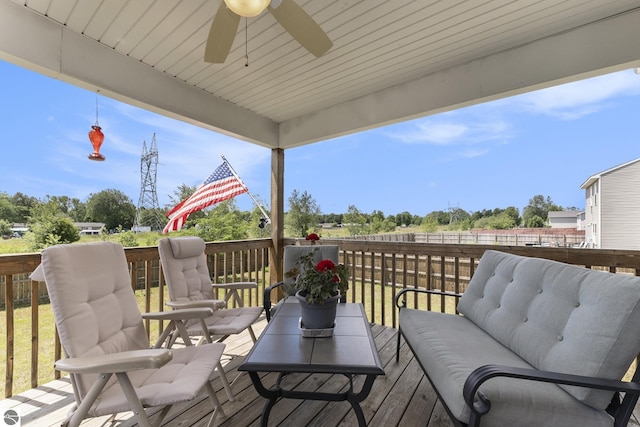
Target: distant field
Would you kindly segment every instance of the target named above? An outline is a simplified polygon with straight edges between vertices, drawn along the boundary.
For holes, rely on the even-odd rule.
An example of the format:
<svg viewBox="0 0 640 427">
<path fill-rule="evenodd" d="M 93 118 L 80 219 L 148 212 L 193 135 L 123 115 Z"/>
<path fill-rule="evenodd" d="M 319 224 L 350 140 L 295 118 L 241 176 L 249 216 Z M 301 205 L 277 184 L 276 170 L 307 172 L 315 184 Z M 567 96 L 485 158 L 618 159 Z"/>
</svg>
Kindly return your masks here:
<svg viewBox="0 0 640 427">
<path fill-rule="evenodd" d="M 27 240 L 20 238 L 12 238 L 10 239 L 0 239 L 0 254 L 19 253 L 26 253 L 33 252 L 30 248 Z M 146 246 L 157 245 L 157 240 L 164 236 L 160 233 L 140 233 L 135 235 L 139 246 Z M 101 241 L 105 239 L 101 236 L 81 236 L 79 242 L 86 242 Z M 105 240 L 111 241 L 118 242 L 118 235 L 109 235 Z"/>
<path fill-rule="evenodd" d="M 12 238 L 10 239 L 0 239 L 0 254 L 8 254 L 25 253 L 34 252 L 30 249 L 26 240 L 19 238 Z M 134 235 L 138 242 L 138 246 L 155 246 L 160 238 L 166 236 L 158 232 L 145 232 Z M 350 232 L 345 228 L 333 228 L 329 229 L 320 229 L 318 232 L 321 238 L 329 238 L 348 237 Z M 397 227 L 395 233 L 414 233 L 421 232 L 420 227 Z M 79 242 L 85 242 L 100 241 L 104 239 L 102 236 L 81 236 Z M 106 239 L 110 241 L 119 242 L 118 235 L 109 235 Z"/>
</svg>

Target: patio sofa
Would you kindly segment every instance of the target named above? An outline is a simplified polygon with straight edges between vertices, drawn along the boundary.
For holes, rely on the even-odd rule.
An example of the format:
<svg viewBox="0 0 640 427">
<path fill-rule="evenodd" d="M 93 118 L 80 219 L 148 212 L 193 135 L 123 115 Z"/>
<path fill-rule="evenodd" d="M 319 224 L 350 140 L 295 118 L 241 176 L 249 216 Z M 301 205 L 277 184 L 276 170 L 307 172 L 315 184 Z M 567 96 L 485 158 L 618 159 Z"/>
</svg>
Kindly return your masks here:
<svg viewBox="0 0 640 427">
<path fill-rule="evenodd" d="M 454 423 L 461 426 L 621 426 L 627 424 L 640 393 L 639 374 L 634 374 L 630 382 L 621 381 L 640 350 L 640 277 L 596 271 L 549 260 L 514 255 L 488 249 L 484 254 L 457 307 L 459 314 L 447 314 L 406 307 L 407 297 L 414 292 L 433 294 L 440 291 L 406 288 L 395 296 L 399 310 L 398 359 L 401 335 L 405 339 Z"/>
</svg>

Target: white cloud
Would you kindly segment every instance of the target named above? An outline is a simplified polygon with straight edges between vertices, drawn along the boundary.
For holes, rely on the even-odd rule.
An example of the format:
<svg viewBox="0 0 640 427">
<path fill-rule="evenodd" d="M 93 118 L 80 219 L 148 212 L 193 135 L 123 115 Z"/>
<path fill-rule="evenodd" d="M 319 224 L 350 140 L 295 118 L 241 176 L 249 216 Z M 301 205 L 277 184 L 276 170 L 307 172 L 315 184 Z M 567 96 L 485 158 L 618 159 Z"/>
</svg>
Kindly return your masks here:
<svg viewBox="0 0 640 427">
<path fill-rule="evenodd" d="M 524 110 L 540 114 L 544 114 L 566 120 L 573 120 L 597 112 L 610 106 L 612 98 L 620 96 L 640 94 L 640 77 L 630 70 L 619 72 L 549 88 L 526 94 L 514 98 L 515 102 L 521 105 Z"/>
<path fill-rule="evenodd" d="M 474 145 L 490 141 L 503 141 L 512 137 L 512 132 L 508 123 L 501 119 L 489 119 L 485 117 L 479 117 L 464 113 L 454 114 L 449 113 L 438 117 L 432 117 L 413 121 L 406 124 L 396 126 L 392 132 L 387 133 L 388 136 L 406 143 L 415 143 L 443 146 L 457 146 Z"/>
<path fill-rule="evenodd" d="M 490 149 L 467 149 L 458 153 L 459 156 L 465 158 L 473 158 L 482 156 L 488 153 Z"/>
<path fill-rule="evenodd" d="M 468 131 L 468 126 L 461 123 L 437 123 L 432 120 L 424 120 L 416 123 L 411 129 L 406 132 L 392 135 L 403 142 L 412 143 L 428 143 L 438 145 L 448 145 L 454 143 L 464 136 Z"/>
</svg>

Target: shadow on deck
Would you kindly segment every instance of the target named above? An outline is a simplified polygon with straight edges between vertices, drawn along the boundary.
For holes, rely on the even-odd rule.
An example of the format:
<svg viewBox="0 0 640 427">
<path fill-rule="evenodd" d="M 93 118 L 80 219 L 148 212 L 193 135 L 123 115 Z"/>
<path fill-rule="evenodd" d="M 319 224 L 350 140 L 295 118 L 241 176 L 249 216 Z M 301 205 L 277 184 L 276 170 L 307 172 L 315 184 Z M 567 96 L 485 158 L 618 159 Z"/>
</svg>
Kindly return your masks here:
<svg viewBox="0 0 640 427">
<path fill-rule="evenodd" d="M 369 426 L 413 426 L 446 427 L 453 426 L 437 397 L 421 369 L 404 343 L 401 352 L 400 363 L 395 362 L 396 329 L 374 325 L 372 330 L 386 375 L 377 378 L 370 395 L 361 405 Z M 237 337 L 230 337 L 227 341 L 226 357 L 223 363 L 230 380 L 235 380 L 232 387 L 235 394 L 235 401 L 228 401 L 219 381 L 213 381 L 226 414 L 226 419 L 218 417 L 216 425 L 225 427 L 248 426 L 259 426 L 265 400 L 257 394 L 247 374 L 238 372 L 237 368 L 251 347 L 251 342 L 248 334 L 244 333 Z M 0 401 L 0 409 L 14 408 L 22 417 L 22 426 L 59 426 L 73 402 L 73 392 L 67 377 Z M 356 418 L 348 402 L 329 402 L 282 399 L 273 407 L 269 420 L 269 426 L 357 426 Z M 162 426 L 206 426 L 210 418 L 211 402 L 203 395 L 193 401 L 174 406 L 163 422 Z M 337 375 L 292 374 L 285 377 L 286 385 L 300 390 L 336 392 L 348 387 L 347 378 Z M 138 426 L 130 413 L 122 413 L 111 423 L 106 416 L 87 420 L 81 425 L 89 427 L 107 425 L 122 427 Z M 276 374 L 269 374 L 262 379 L 266 385 L 275 384 Z M 258 335 L 267 324 L 263 319 L 254 328 Z M 640 411 L 636 407 L 636 413 L 629 425 L 638 426 L 637 415 Z M 355 382 L 354 386 L 357 390 L 361 383 Z"/>
</svg>

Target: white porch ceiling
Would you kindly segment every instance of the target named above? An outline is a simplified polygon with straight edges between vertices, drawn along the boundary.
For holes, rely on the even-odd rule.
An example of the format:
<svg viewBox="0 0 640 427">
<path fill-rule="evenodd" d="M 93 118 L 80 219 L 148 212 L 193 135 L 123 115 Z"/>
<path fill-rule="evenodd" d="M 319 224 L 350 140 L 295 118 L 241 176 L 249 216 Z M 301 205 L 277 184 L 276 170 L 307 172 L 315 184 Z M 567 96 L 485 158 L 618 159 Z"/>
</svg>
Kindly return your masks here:
<svg viewBox="0 0 640 427">
<path fill-rule="evenodd" d="M 243 18 L 226 64 L 208 64 L 203 61 L 204 47 L 211 22 L 221 0 L 0 0 L 0 58 L 143 108 L 271 148 L 289 148 L 350 133 L 622 69 L 640 67 L 640 0 L 360 0 L 296 0 L 328 34 L 335 46 L 323 57 L 315 58 L 292 39 L 268 12 L 247 21 L 249 66 L 245 67 L 245 27 Z"/>
</svg>

